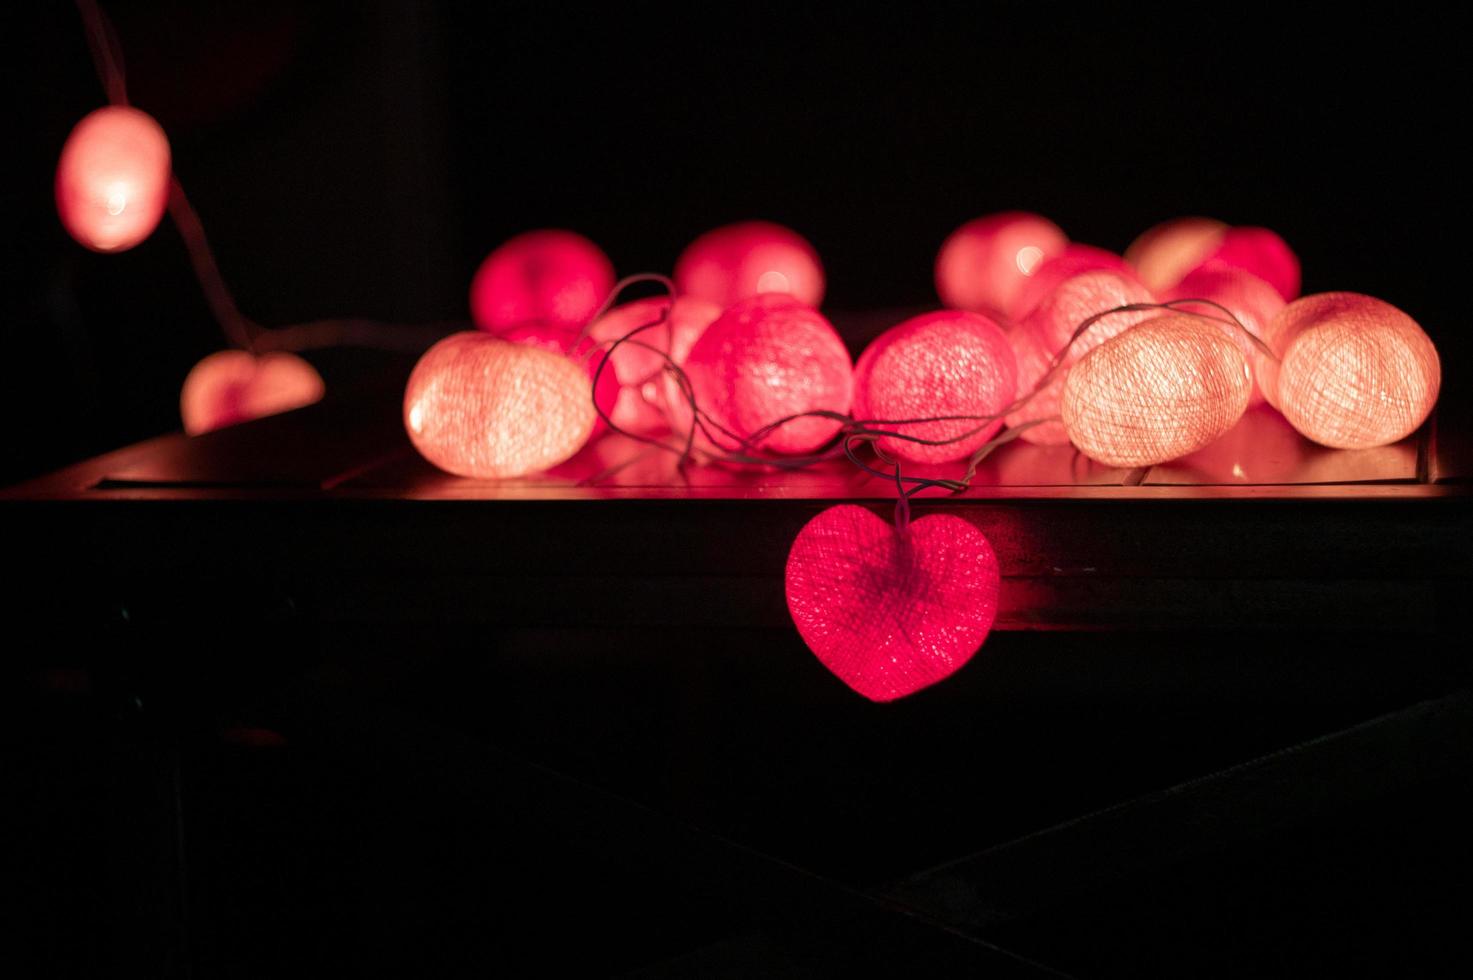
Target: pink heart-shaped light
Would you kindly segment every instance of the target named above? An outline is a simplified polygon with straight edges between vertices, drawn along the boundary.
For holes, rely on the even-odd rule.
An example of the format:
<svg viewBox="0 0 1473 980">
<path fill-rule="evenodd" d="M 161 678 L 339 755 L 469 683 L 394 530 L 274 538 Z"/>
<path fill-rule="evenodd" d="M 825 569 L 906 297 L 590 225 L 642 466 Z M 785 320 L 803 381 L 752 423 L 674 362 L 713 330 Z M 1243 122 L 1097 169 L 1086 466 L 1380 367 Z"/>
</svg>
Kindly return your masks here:
<svg viewBox="0 0 1473 980">
<path fill-rule="evenodd" d="M 880 702 L 896 700 L 942 680 L 961 668 L 984 642 L 996 616 L 1000 574 L 997 558 L 985 536 L 971 523 L 953 515 L 935 514 L 916 519 L 903 531 L 860 506 L 845 504 L 823 510 L 803 527 L 792 545 L 786 569 L 786 593 L 789 611 L 805 643 L 829 670 L 862 696 Z"/>
</svg>

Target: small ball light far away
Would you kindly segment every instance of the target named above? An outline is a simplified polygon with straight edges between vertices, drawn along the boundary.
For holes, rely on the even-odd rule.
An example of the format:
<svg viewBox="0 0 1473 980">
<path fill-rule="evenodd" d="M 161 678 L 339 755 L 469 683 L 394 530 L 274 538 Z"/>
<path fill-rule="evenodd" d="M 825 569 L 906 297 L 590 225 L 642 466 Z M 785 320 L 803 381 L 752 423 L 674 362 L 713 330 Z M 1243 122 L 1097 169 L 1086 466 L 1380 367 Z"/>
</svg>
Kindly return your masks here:
<svg viewBox="0 0 1473 980">
<path fill-rule="evenodd" d="M 1301 285 L 1301 265 L 1297 256 L 1280 236 L 1269 229 L 1257 227 L 1233 227 L 1226 230 L 1217 246 L 1202 263 L 1201 267 L 1209 268 L 1225 266 L 1246 271 L 1271 284 L 1286 302 L 1299 297 Z"/>
<path fill-rule="evenodd" d="M 600 371 L 599 367 L 606 357 L 593 339 L 581 335 L 581 330 L 538 322 L 522 324 L 496 332 L 495 336 L 514 343 L 531 345 L 570 358 L 587 372 L 590 384 L 584 394 L 591 392 L 595 405 L 602 410 L 604 417 L 612 417 L 621 394 L 621 385 L 612 364 Z M 607 427 L 601 416 L 596 422 L 593 435 L 597 435 Z"/>
<path fill-rule="evenodd" d="M 1281 357 L 1278 365 L 1266 359 L 1261 380 L 1267 397 L 1302 435 L 1317 443 L 1334 448 L 1359 449 L 1391 444 L 1409 435 L 1421 425 L 1437 402 L 1441 379 L 1440 358 L 1431 340 L 1412 318 L 1392 305 L 1363 294 L 1336 292 L 1309 295 L 1285 306 L 1269 325 L 1267 343 Z"/>
<path fill-rule="evenodd" d="M 1176 285 L 1190 272 L 1202 264 L 1220 245 L 1228 226 L 1221 221 L 1202 217 L 1181 217 L 1157 224 L 1137 237 L 1125 251 L 1124 259 L 1148 288 L 1161 294 Z"/>
<path fill-rule="evenodd" d="M 999 561 L 986 537 L 969 521 L 951 514 L 931 514 L 912 521 L 903 529 L 854 504 L 840 504 L 820 512 L 801 529 L 791 548 L 785 572 L 785 592 L 790 615 L 807 646 L 827 668 L 852 689 L 874 702 L 890 702 L 945 679 L 966 664 L 988 636 L 997 614 L 1000 579 Z"/>
<path fill-rule="evenodd" d="M 1007 416 L 1006 423 L 1014 428 L 1038 420 L 1020 433 L 1023 440 L 1043 445 L 1064 445 L 1070 440 L 1062 425 L 1052 420 L 1058 417 L 1063 385 L 1071 366 L 1089 351 L 1143 321 L 1160 314 L 1155 310 L 1114 313 L 1095 322 L 1078 339 L 1073 338 L 1081 323 L 1092 316 L 1126 305 L 1154 302 L 1151 292 L 1127 270 L 1097 268 L 1076 274 L 1060 283 L 1008 336 L 1017 364 L 1018 395 L 1031 395 L 1023 406 Z M 1057 371 L 1044 389 L 1034 392 L 1060 351 L 1064 351 Z"/>
<path fill-rule="evenodd" d="M 937 256 L 935 267 L 936 288 L 942 303 L 948 307 L 996 316 L 1006 316 L 1013 308 L 1026 283 L 1045 262 L 1063 254 L 1068 246 L 1067 236 L 1056 224 L 1041 216 L 1025 212 L 1005 212 L 975 219 L 956 229 L 944 242 Z"/>
<path fill-rule="evenodd" d="M 595 314 L 611 292 L 615 282 L 613 265 L 597 245 L 575 232 L 547 228 L 520 234 L 499 245 L 482 263 L 472 279 L 470 302 L 473 319 L 481 329 L 495 332 L 527 322 L 537 321 L 557 326 L 580 328 Z"/>
<path fill-rule="evenodd" d="M 916 316 L 884 332 L 865 349 L 855 368 L 854 415 L 860 420 L 900 420 L 946 416 L 994 416 L 1012 403 L 1016 389 L 1016 367 L 1007 336 L 994 321 L 976 313 L 950 310 Z M 878 447 L 888 454 L 918 463 L 941 463 L 968 457 L 1003 426 L 1000 415 L 994 422 L 982 419 L 929 422 L 920 424 L 867 426 L 944 444 L 932 445 L 891 437 L 879 438 Z"/>
<path fill-rule="evenodd" d="M 63 147 L 56 171 L 55 194 L 59 216 L 69 234 L 87 248 L 101 252 L 115 252 L 129 249 L 146 239 L 159 224 L 167 205 L 171 172 L 170 147 L 164 131 L 150 115 L 128 106 L 108 106 L 89 113 L 73 129 Z"/>
<path fill-rule="evenodd" d="M 820 312 L 788 295 L 769 293 L 736 302 L 708 327 L 687 356 L 684 369 L 698 406 L 718 425 L 746 440 L 759 430 L 788 417 L 816 411 L 847 413 L 853 400 L 853 371 L 848 351 L 830 323 Z M 836 434 L 842 423 L 823 417 L 803 417 L 774 428 L 751 447 L 789 454 L 813 451 Z M 717 442 L 729 451 L 742 448 L 738 440 L 720 433 Z"/>
<path fill-rule="evenodd" d="M 470 331 L 447 336 L 425 352 L 411 373 L 404 397 L 404 423 L 413 445 L 430 463 L 452 474 L 476 478 L 512 478 L 542 470 L 570 459 L 590 437 L 597 417 L 589 393 L 588 372 L 567 356 L 534 346 L 509 342 L 482 332 Z"/>
<path fill-rule="evenodd" d="M 821 305 L 825 290 L 825 276 L 818 254 L 811 244 L 795 231 L 773 222 L 749 221 L 718 227 L 699 236 L 678 257 L 674 270 L 674 279 L 679 293 L 716 304 L 723 309 L 740 300 L 764 293 L 786 294 L 813 308 Z"/>
<path fill-rule="evenodd" d="M 1107 465 L 1126 468 L 1144 467 L 1175 459 L 1212 443 L 1235 424 L 1247 408 L 1252 384 L 1247 363 L 1237 345 L 1212 322 L 1184 314 L 1168 314 L 1139 324 L 1088 352 L 1068 372 L 1061 399 L 1062 421 L 1071 441 L 1084 455 Z"/>
<path fill-rule="evenodd" d="M 325 391 L 323 380 L 315 369 L 299 356 L 288 352 L 270 352 L 257 356 L 241 350 L 224 350 L 209 355 L 196 364 L 187 376 L 181 390 L 180 409 L 185 433 L 195 435 L 307 406 L 321 400 Z"/>
<path fill-rule="evenodd" d="M 1066 281 L 1085 272 L 1096 271 L 1111 271 L 1134 277 L 1122 257 L 1103 249 L 1078 243 L 1070 243 L 1061 254 L 1043 262 L 1021 288 L 1007 316 L 1014 322 L 1021 321 Z"/>
</svg>

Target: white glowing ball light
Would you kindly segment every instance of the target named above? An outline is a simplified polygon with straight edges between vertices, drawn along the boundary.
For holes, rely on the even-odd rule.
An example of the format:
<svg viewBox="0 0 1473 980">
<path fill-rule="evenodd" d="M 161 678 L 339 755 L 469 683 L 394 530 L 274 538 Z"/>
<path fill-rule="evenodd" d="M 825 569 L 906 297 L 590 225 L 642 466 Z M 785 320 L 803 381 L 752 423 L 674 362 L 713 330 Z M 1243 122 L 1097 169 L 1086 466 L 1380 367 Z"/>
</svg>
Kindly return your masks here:
<svg viewBox="0 0 1473 980">
<path fill-rule="evenodd" d="M 91 112 L 75 125 L 63 147 L 56 171 L 55 192 L 58 213 L 67 232 L 82 245 L 97 252 L 116 252 L 129 249 L 146 239 L 158 225 L 167 206 L 171 172 L 170 146 L 164 131 L 150 115 L 129 106 L 108 106 Z"/>
<path fill-rule="evenodd" d="M 1235 425 L 1247 408 L 1252 388 L 1251 374 L 1240 350 L 1216 325 L 1195 316 L 1172 314 L 1148 320 L 1101 344 L 1072 366 L 1065 381 L 1061 402 L 1063 425 L 1074 445 L 1085 455 L 1107 465 L 1126 468 L 1145 467 L 1184 456 L 1211 443 Z"/>
<path fill-rule="evenodd" d="M 1336 448 L 1361 449 L 1394 443 L 1415 431 L 1430 413 L 1437 400 L 1441 377 L 1440 358 L 1429 337 L 1410 316 L 1386 302 L 1357 293 L 1335 292 L 1306 296 L 1285 306 L 1269 325 L 1267 342 L 1280 359 L 1279 364 L 1264 358 L 1260 378 L 1265 395 L 1300 433 L 1318 444 Z"/>
<path fill-rule="evenodd" d="M 453 334 L 428 349 L 412 371 L 404 398 L 404 423 L 413 445 L 430 462 L 451 474 L 485 479 L 517 477 L 552 467 L 572 457 L 587 442 L 597 420 L 585 368 L 567 356 L 538 347 L 501 340 L 478 330 Z"/>
</svg>

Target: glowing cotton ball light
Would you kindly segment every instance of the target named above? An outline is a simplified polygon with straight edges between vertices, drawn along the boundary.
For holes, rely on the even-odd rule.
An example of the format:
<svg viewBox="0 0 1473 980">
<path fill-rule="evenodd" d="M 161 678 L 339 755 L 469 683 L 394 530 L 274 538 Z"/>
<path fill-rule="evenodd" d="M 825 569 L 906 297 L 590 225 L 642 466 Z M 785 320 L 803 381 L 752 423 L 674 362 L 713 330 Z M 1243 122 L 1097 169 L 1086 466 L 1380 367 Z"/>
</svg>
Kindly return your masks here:
<svg viewBox="0 0 1473 980">
<path fill-rule="evenodd" d="M 1051 420 L 1059 416 L 1061 392 L 1069 368 L 1089 351 L 1136 324 L 1159 314 L 1154 310 L 1114 313 L 1095 322 L 1079 339 L 1073 339 L 1081 324 L 1090 317 L 1126 305 L 1154 302 L 1152 294 L 1127 271 L 1097 268 L 1077 274 L 1059 284 L 1009 336 L 1018 370 L 1017 389 L 1019 397 L 1032 395 L 1018 410 L 1006 416 L 1007 425 L 1017 428 L 1038 420 L 1020 433 L 1023 439 L 1041 445 L 1061 445 L 1070 441 L 1061 425 Z M 1055 355 L 1063 351 L 1060 365 L 1044 389 L 1034 391 L 1052 366 Z"/>
<path fill-rule="evenodd" d="M 942 303 L 949 307 L 992 315 L 1006 315 L 1014 306 L 1025 285 L 1046 261 L 1064 254 L 1069 241 L 1063 231 L 1045 217 L 1025 212 L 1006 212 L 975 219 L 959 227 L 944 242 L 937 256 L 935 267 L 936 288 Z"/>
<path fill-rule="evenodd" d="M 1085 272 L 1096 271 L 1112 271 L 1128 277 L 1135 278 L 1122 258 L 1106 250 L 1071 242 L 1063 253 L 1042 263 L 1019 291 L 1013 305 L 1007 312 L 1013 322 L 1020 322 L 1066 281 Z"/>
<path fill-rule="evenodd" d="M 153 118 L 140 110 L 123 106 L 109 106 L 92 111 L 75 126 L 64 145 L 57 168 L 55 190 L 58 213 L 69 234 L 81 244 L 100 253 L 122 251 L 141 243 L 157 227 L 167 205 L 171 170 L 170 149 L 166 134 Z"/>
<path fill-rule="evenodd" d="M 593 316 L 612 290 L 615 281 L 613 266 L 600 248 L 582 236 L 570 231 L 551 229 L 527 232 L 509 239 L 490 253 L 473 277 L 469 299 L 474 320 L 480 328 L 494 332 L 527 322 L 537 321 L 558 326 L 580 328 Z"/>
<path fill-rule="evenodd" d="M 801 529 L 791 548 L 784 578 L 789 612 L 803 640 L 823 664 L 853 690 L 872 701 L 885 702 L 904 697 L 950 676 L 968 661 L 988 636 L 997 612 L 1000 577 L 999 563 L 986 537 L 968 520 L 939 513 L 920 517 L 901 530 L 860 506 L 843 504 L 822 511 Z"/>
<path fill-rule="evenodd" d="M 592 387 L 585 387 L 585 397 L 591 394 L 595 405 L 602 411 L 604 417 L 612 417 L 621 394 L 621 385 L 612 364 L 600 372 L 599 368 L 605 357 L 594 340 L 582 335 L 581 330 L 534 322 L 523 324 L 499 331 L 495 335 L 501 339 L 520 344 L 527 344 L 568 357 L 587 371 Z M 602 416 L 595 423 L 594 436 L 607 429 Z"/>
<path fill-rule="evenodd" d="M 596 419 L 585 369 L 564 355 L 526 344 L 517 344 L 479 332 L 461 332 L 441 340 L 424 353 L 411 374 L 404 397 L 404 423 L 413 445 L 429 462 L 452 474 L 477 478 L 510 478 L 546 469 L 572 457 L 590 437 Z"/>
<path fill-rule="evenodd" d="M 297 355 L 286 352 L 269 352 L 258 357 L 242 350 L 226 350 L 207 355 L 187 375 L 181 391 L 180 410 L 185 433 L 195 435 L 307 406 L 321 400 L 325 391 L 323 380 L 313 367 Z"/>
<path fill-rule="evenodd" d="M 848 351 L 827 319 L 811 307 L 785 294 L 764 294 L 735 303 L 707 328 L 688 354 L 684 368 L 699 407 L 718 425 L 745 440 L 778 420 L 813 411 L 848 412 L 853 397 L 853 371 Z M 800 453 L 814 450 L 836 434 L 842 423 L 823 417 L 804 417 L 781 425 L 759 441 L 760 447 L 779 453 Z M 720 434 L 717 442 L 729 449 L 738 448 L 738 440 Z"/>
<path fill-rule="evenodd" d="M 1281 237 L 1269 229 L 1256 227 L 1233 227 L 1225 231 L 1219 244 L 1202 263 L 1203 268 L 1227 267 L 1246 271 L 1271 284 L 1286 302 L 1299 296 L 1301 285 L 1301 267 L 1298 257 Z"/>
<path fill-rule="evenodd" d="M 613 417 L 616 425 L 628 432 L 648 433 L 665 427 L 667 420 L 666 396 L 675 390 L 661 374 L 669 363 L 682 364 L 691 348 L 705 330 L 721 314 L 721 307 L 689 296 L 679 296 L 672 305 L 667 297 L 652 297 L 623 304 L 609 311 L 592 325 L 590 333 L 609 353 L 610 363 L 617 373 L 622 387 Z M 656 326 L 640 329 L 654 322 Z"/>
<path fill-rule="evenodd" d="M 1137 237 L 1125 251 L 1124 258 L 1148 288 L 1157 292 L 1164 292 L 1180 282 L 1189 272 L 1202 264 L 1220 245 L 1228 226 L 1214 219 L 1199 217 L 1184 217 L 1170 220 L 1154 226 Z"/>
<path fill-rule="evenodd" d="M 1116 467 L 1143 467 L 1174 459 L 1206 446 L 1231 428 L 1246 410 L 1251 392 L 1251 379 L 1246 361 L 1237 346 L 1214 324 L 1193 316 L 1173 314 L 1150 319 L 1103 343 L 1074 364 L 1065 380 L 1061 403 L 1062 422 L 1076 448 L 1094 460 Z"/>
<path fill-rule="evenodd" d="M 1287 305 L 1269 326 L 1268 344 L 1282 360 L 1277 364 L 1265 358 L 1261 378 L 1266 396 L 1301 434 L 1323 446 L 1353 449 L 1368 448 L 1396 442 L 1417 429 L 1435 406 L 1440 387 L 1440 360 L 1432 341 L 1413 319 L 1389 303 L 1361 294 L 1339 292 L 1310 295 Z"/>
<path fill-rule="evenodd" d="M 1222 328 L 1239 347 L 1256 376 L 1260 373 L 1262 352 L 1247 334 L 1261 340 L 1266 337 L 1268 326 L 1286 302 L 1272 285 L 1246 271 L 1226 266 L 1207 266 L 1192 272 L 1165 294 L 1167 299 L 1201 299 L 1213 302 L 1224 308 L 1237 318 L 1247 332 L 1231 324 L 1222 324 Z M 1224 318 L 1223 312 L 1205 304 L 1192 304 L 1183 308 L 1217 318 Z M 1256 379 L 1250 404 L 1258 404 L 1264 397 Z"/>
<path fill-rule="evenodd" d="M 899 420 L 944 416 L 995 416 L 1012 402 L 1016 388 L 1014 356 L 1005 334 L 991 319 L 965 311 L 941 311 L 912 318 L 883 333 L 866 348 L 855 367 L 854 415 L 861 420 Z M 993 422 L 960 420 L 907 425 L 875 425 L 867 426 L 943 444 L 931 445 L 883 436 L 877 444 L 886 453 L 919 463 L 940 463 L 965 458 L 992 437 L 1003 424 L 1000 416 Z"/>
<path fill-rule="evenodd" d="M 764 293 L 785 293 L 812 307 L 821 305 L 825 290 L 824 272 L 817 253 L 808 241 L 791 229 L 771 222 L 749 221 L 724 226 L 704 233 L 687 246 L 675 264 L 674 277 L 679 293 L 712 303 L 724 308 L 740 300 Z"/>
</svg>

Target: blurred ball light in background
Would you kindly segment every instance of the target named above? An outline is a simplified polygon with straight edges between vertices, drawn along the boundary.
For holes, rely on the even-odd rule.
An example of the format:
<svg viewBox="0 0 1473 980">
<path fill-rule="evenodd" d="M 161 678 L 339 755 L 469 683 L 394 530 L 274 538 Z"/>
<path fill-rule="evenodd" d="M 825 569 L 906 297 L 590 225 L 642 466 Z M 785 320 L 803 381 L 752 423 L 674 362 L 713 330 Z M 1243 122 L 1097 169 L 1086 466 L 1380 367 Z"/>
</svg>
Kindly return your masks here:
<svg viewBox="0 0 1473 980">
<path fill-rule="evenodd" d="M 59 216 L 69 235 L 86 247 L 103 253 L 127 250 L 145 240 L 155 230 L 167 206 L 171 172 L 170 146 L 164 131 L 150 115 L 128 106 L 109 106 L 94 110 L 77 123 L 64 144 L 56 171 L 55 194 Z"/>
<path fill-rule="evenodd" d="M 724 308 L 740 300 L 764 293 L 786 294 L 811 307 L 821 306 L 825 291 L 825 276 L 819 256 L 811 244 L 795 231 L 775 223 L 763 221 L 748 221 L 720 227 L 704 233 L 687 246 L 676 261 L 674 277 L 679 293 L 713 303 Z"/>
<path fill-rule="evenodd" d="M 597 245 L 573 231 L 546 229 L 518 234 L 493 250 L 474 274 L 470 294 L 471 315 L 479 328 L 495 332 L 535 320 L 555 326 L 580 328 L 592 317 L 607 298 L 615 283 L 613 264 Z"/>
</svg>

